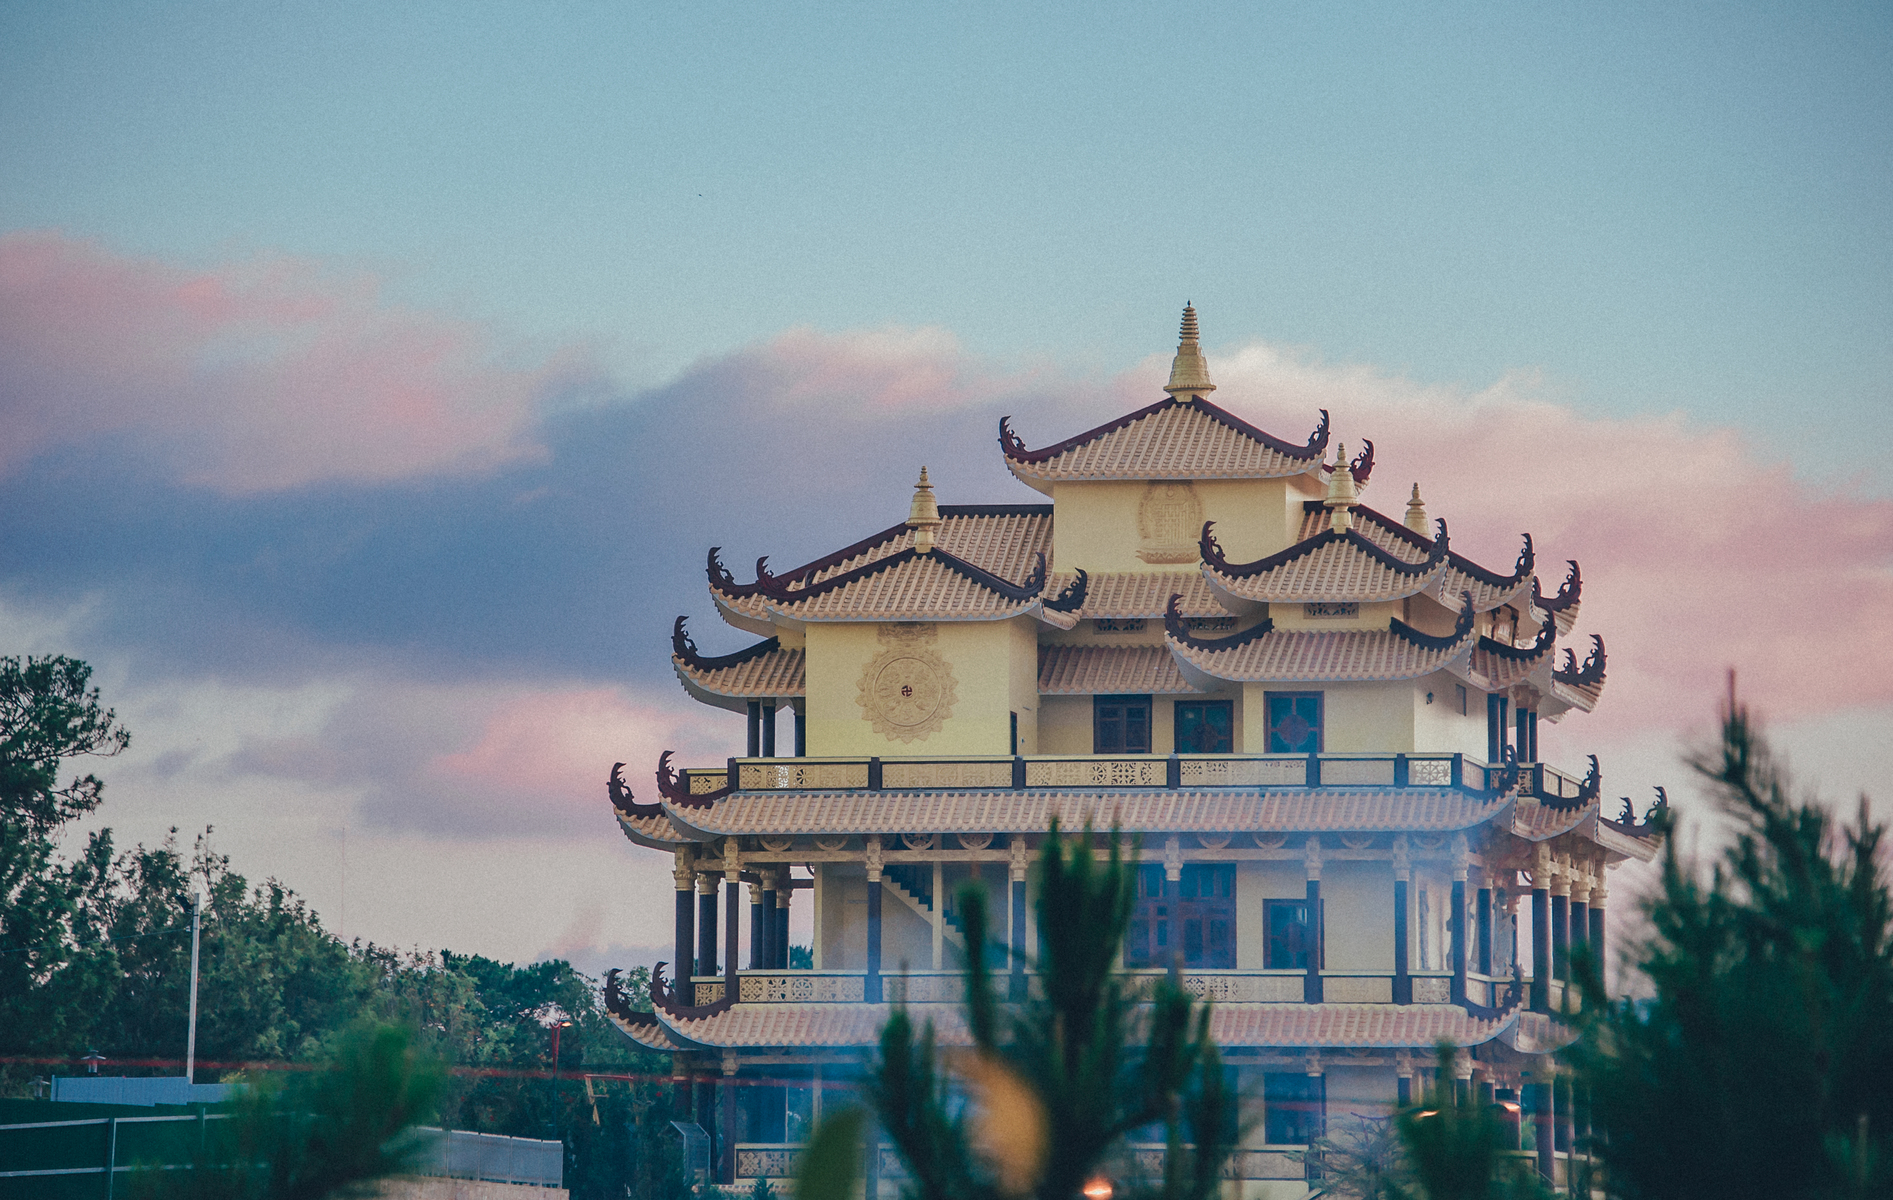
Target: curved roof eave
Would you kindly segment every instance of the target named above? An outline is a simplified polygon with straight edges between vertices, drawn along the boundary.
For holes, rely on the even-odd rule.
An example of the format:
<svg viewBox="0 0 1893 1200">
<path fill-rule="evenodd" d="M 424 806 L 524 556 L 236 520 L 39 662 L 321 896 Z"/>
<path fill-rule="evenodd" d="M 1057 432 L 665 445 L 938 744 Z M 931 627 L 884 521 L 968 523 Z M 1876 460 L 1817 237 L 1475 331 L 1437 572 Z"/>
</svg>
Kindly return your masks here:
<svg viewBox="0 0 1893 1200">
<path fill-rule="evenodd" d="M 665 840 L 639 830 L 621 814 L 616 814 L 622 833 L 634 844 L 646 848 L 668 852 L 673 851 L 684 842 Z"/>
<path fill-rule="evenodd" d="M 735 697 L 712 691 L 704 687 L 694 679 L 686 668 L 673 656 L 672 662 L 674 671 L 688 694 L 693 698 L 704 704 L 740 713 L 747 713 L 748 698 Z"/>
</svg>

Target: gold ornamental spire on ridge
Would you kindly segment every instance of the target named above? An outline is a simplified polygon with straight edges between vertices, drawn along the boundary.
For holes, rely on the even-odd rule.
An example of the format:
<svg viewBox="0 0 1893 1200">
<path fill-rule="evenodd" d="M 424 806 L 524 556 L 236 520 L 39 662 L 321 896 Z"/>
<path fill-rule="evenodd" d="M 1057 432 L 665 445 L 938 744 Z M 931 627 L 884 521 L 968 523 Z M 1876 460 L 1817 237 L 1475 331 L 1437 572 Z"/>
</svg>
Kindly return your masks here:
<svg viewBox="0 0 1893 1200">
<path fill-rule="evenodd" d="M 936 532 L 943 523 L 928 476 L 926 467 L 922 466 L 911 505 L 907 525 L 914 530 L 914 542 L 916 551 L 923 555 L 929 553 L 934 545 Z"/>
<path fill-rule="evenodd" d="M 1198 339 L 1197 315 L 1192 305 L 1186 303 L 1182 317 L 1179 346 L 1174 358 L 1169 381 L 1164 390 L 1175 398 L 1198 398 L 1215 389 L 1216 385 L 1211 381 L 1206 360 L 1201 351 Z"/>
</svg>

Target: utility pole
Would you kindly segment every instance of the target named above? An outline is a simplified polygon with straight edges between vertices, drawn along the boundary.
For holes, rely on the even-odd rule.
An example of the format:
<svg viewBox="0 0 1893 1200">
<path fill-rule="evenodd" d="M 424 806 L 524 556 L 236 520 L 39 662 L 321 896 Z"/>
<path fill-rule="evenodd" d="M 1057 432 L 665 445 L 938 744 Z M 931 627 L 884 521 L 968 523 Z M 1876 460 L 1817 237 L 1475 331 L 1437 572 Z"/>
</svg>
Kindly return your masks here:
<svg viewBox="0 0 1893 1200">
<path fill-rule="evenodd" d="M 194 1067 L 197 1015 L 201 918 L 205 897 L 202 887 L 195 887 L 192 894 L 192 923 L 191 970 L 186 1065 L 186 1084 L 194 1084 Z"/>
</svg>

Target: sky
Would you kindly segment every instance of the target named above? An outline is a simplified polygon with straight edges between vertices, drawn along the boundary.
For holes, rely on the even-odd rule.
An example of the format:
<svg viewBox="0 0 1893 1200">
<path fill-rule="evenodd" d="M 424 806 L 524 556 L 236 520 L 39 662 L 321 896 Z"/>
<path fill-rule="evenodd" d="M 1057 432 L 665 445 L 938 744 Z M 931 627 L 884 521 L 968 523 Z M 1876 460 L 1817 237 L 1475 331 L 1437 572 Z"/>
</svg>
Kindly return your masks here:
<svg viewBox="0 0 1893 1200">
<path fill-rule="evenodd" d="M 1893 775 L 1893 15 L 1885 5 L 1042 5 L 222 4 L 0 4 L 0 652 L 81 655 L 135 735 L 130 753 L 98 765 L 120 843 L 202 831 L 249 877 L 279 876 L 350 937 L 527 960 L 562 954 L 592 970 L 666 957 L 669 870 L 616 832 L 602 784 L 616 760 L 640 788 L 661 749 L 706 762 L 740 749 L 740 718 L 689 703 L 668 668 L 668 624 L 682 612 L 707 653 L 748 642 L 716 621 L 700 572 L 710 544 L 732 563 L 803 561 L 901 519 L 922 462 L 946 503 L 1038 499 L 1004 472 L 993 437 L 1000 415 L 1042 445 L 1157 399 L 1184 299 L 1198 306 L 1219 404 L 1297 441 L 1327 406 L 1342 440 L 1374 439 L 1380 464 L 1366 502 L 1396 513 L 1415 480 L 1462 549 L 1503 568 L 1529 530 L 1543 565 L 1581 559 L 1587 595 L 1578 633 L 1608 640 L 1611 686 L 1598 713 L 1545 731 L 1547 757 L 1573 768 L 1599 753 L 1609 794 L 1647 799 L 1656 783 L 1700 814 L 1678 751 L 1705 735 L 1731 668 L 1806 778 L 1843 801 Z"/>
</svg>

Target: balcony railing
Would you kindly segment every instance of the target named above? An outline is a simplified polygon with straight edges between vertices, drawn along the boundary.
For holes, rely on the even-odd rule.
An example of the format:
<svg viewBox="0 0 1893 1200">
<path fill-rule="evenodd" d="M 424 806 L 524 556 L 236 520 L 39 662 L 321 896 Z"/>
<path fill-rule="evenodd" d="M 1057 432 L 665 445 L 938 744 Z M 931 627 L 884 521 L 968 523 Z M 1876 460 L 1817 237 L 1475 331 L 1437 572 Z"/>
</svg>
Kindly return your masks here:
<svg viewBox="0 0 1893 1200">
<path fill-rule="evenodd" d="M 1460 754 L 1400 753 L 1392 754 L 1242 755 L 961 756 L 884 759 L 878 757 L 736 758 L 717 768 L 687 768 L 680 772 L 691 795 L 706 795 L 722 791 L 872 790 L 876 791 L 1056 788 L 1145 788 L 1149 789 L 1367 787 L 1394 788 L 1457 788 L 1481 792 L 1493 790 L 1506 770 Z M 1577 797 L 1581 783 L 1573 777 L 1541 764 L 1525 769 L 1520 786 L 1555 799 Z"/>
<path fill-rule="evenodd" d="M 860 1003 L 866 994 L 864 971 L 774 969 L 738 971 L 739 1000 L 743 1003 Z M 1196 998 L 1227 1003 L 1302 1003 L 1306 973 L 1302 970 L 1184 970 L 1178 979 L 1184 991 Z M 909 971 L 882 974 L 883 995 L 888 1003 L 961 1003 L 964 999 L 963 975 L 957 971 Z M 1393 1003 L 1393 972 L 1323 970 L 1323 998 L 1330 1003 Z M 1414 1004 L 1450 1003 L 1451 971 L 1411 971 Z M 1131 968 L 1120 972 L 1132 996 L 1148 1000 L 1166 970 Z M 1475 1003 L 1494 1005 L 1510 980 L 1493 980 L 1475 973 L 1468 976 L 1468 998 Z M 698 976 L 693 981 L 694 1004 L 706 1006 L 723 998 L 725 978 Z"/>
</svg>

